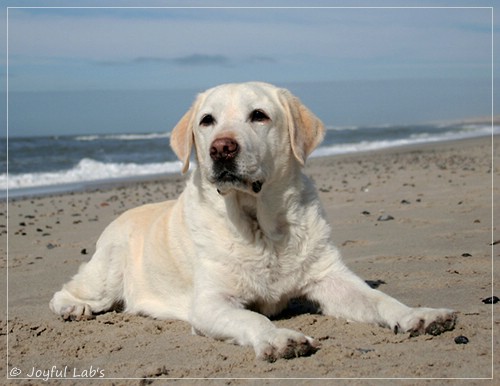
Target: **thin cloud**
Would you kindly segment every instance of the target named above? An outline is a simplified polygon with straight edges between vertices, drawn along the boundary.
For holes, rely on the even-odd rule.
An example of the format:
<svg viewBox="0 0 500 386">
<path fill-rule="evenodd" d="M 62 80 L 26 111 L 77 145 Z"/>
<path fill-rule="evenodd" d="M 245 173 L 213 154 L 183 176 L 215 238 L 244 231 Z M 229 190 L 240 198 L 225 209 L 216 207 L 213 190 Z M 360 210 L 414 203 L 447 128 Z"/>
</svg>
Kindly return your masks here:
<svg viewBox="0 0 500 386">
<path fill-rule="evenodd" d="M 157 57 L 137 57 L 131 61 L 131 63 L 136 64 L 168 64 L 172 62 L 172 60 L 167 58 Z"/>
<path fill-rule="evenodd" d="M 100 61 L 96 62 L 96 64 L 105 66 L 144 65 L 166 65 L 189 66 L 205 66 L 209 65 L 224 66 L 229 66 L 232 62 L 229 57 L 222 55 L 215 55 L 194 54 L 190 55 L 171 58 L 151 56 L 142 56 L 131 59 L 120 60 Z"/>
<path fill-rule="evenodd" d="M 247 63 L 253 64 L 258 63 L 277 63 L 276 59 L 266 56 L 254 56 L 248 57 L 241 59 L 235 60 L 223 55 L 192 54 L 191 55 L 175 58 L 171 61 L 175 64 L 181 65 L 200 66 L 210 65 L 223 66 L 233 66 L 242 64 Z"/>
<path fill-rule="evenodd" d="M 201 66 L 211 65 L 222 66 L 227 66 L 232 64 L 231 60 L 227 56 L 221 55 L 191 54 L 193 55 L 184 56 L 172 59 L 172 63 L 180 65 Z"/>
<path fill-rule="evenodd" d="M 103 61 L 95 62 L 99 65 L 108 66 L 133 65 L 164 65 L 187 66 L 209 66 L 232 67 L 244 64 L 270 64 L 277 63 L 277 59 L 267 56 L 253 56 L 237 59 L 237 60 L 221 54 L 207 55 L 209 54 L 199 54 L 194 54 L 170 58 L 150 56 L 143 56 L 134 58 L 130 60 L 114 61 Z"/>
</svg>

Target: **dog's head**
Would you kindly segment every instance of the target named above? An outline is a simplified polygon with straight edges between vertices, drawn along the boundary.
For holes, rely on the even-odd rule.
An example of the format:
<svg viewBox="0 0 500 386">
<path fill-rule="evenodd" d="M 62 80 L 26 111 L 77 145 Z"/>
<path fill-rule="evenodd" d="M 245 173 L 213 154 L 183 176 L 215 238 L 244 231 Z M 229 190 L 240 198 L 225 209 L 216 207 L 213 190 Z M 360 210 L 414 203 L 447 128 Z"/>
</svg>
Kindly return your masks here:
<svg viewBox="0 0 500 386">
<path fill-rule="evenodd" d="M 289 170 L 291 161 L 303 165 L 307 157 L 323 139 L 324 127 L 320 120 L 314 115 L 294 96 L 289 91 L 264 83 L 252 82 L 240 84 L 227 84 L 210 89 L 199 95 L 191 108 L 178 123 L 172 132 L 171 145 L 175 153 L 183 163 L 183 172 L 188 171 L 190 155 L 194 144 L 200 170 L 203 176 L 223 194 L 235 189 L 258 194 L 265 183 L 269 182 L 285 170 Z"/>
</svg>

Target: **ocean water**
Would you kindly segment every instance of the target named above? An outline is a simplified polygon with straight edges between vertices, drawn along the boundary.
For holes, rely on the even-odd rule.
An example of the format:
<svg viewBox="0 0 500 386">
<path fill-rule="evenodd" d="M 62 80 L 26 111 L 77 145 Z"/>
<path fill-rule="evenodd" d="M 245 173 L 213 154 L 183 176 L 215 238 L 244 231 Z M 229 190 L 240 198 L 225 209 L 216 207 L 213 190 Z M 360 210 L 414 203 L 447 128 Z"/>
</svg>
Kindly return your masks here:
<svg viewBox="0 0 500 386">
<path fill-rule="evenodd" d="M 0 143 L 0 170 L 5 172 L 0 175 L 0 198 L 11 197 L 75 190 L 88 186 L 97 185 L 123 179 L 131 179 L 150 176 L 180 173 L 181 166 L 169 145 L 170 133 L 151 133 L 147 134 L 116 134 L 63 136 L 10 138 Z M 359 152 L 422 143 L 452 140 L 500 134 L 500 127 L 474 124 L 428 124 L 424 125 L 394 125 L 371 127 L 328 127 L 324 141 L 313 153 L 311 157 L 316 157 Z"/>
</svg>

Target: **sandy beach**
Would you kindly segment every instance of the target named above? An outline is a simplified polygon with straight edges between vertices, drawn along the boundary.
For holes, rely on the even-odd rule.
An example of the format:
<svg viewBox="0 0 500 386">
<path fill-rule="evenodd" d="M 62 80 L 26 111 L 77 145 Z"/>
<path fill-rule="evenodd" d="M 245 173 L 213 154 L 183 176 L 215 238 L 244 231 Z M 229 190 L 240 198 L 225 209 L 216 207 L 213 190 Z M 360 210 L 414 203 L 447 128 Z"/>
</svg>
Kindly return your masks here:
<svg viewBox="0 0 500 386">
<path fill-rule="evenodd" d="M 353 323 L 313 313 L 312 309 L 296 304 L 274 321 L 278 326 L 299 330 L 319 340 L 323 347 L 312 356 L 266 363 L 256 360 L 252 347 L 242 347 L 191 334 L 191 327 L 185 322 L 155 320 L 150 318 L 113 312 L 100 315 L 90 321 L 64 322 L 49 310 L 48 304 L 53 294 L 76 272 L 79 265 L 92 257 L 97 238 L 105 227 L 122 212 L 142 204 L 177 198 L 184 187 L 184 178 L 179 175 L 153 181 L 137 182 L 90 191 L 11 200 L 8 205 L 8 257 L 7 261 L 7 202 L 0 202 L 2 240 L 0 244 L 2 277 L 1 294 L 9 301 L 0 303 L 2 343 L 8 345 L 0 361 L 0 373 L 18 384 L 41 384 L 43 379 L 50 376 L 49 384 L 69 385 L 90 377 L 107 379 L 98 385 L 124 384 L 129 385 L 161 384 L 164 379 L 189 378 L 225 378 L 224 384 L 289 384 L 288 378 L 300 378 L 293 383 L 303 385 L 321 382 L 328 378 L 344 378 L 344 384 L 387 384 L 386 378 L 406 379 L 405 385 L 421 384 L 420 378 L 434 379 L 430 384 L 492 384 L 493 368 L 499 377 L 499 319 L 491 315 L 500 305 L 486 305 L 482 300 L 500 293 L 496 287 L 492 292 L 492 278 L 498 280 L 500 269 L 491 259 L 500 256 L 500 243 L 492 246 L 492 174 L 495 178 L 494 200 L 500 203 L 499 140 L 495 142 L 496 163 L 492 171 L 491 137 L 451 142 L 421 145 L 367 153 L 310 159 L 304 171 L 315 181 L 333 229 L 333 236 L 349 267 L 364 279 L 379 285 L 379 289 L 412 306 L 447 307 L 458 311 L 458 322 L 454 330 L 438 336 L 408 337 L 377 326 Z M 500 213 L 496 211 L 493 240 L 500 241 L 499 223 Z M 460 336 L 468 338 L 468 344 L 457 344 L 454 339 Z M 221 384 L 221 380 L 203 380 L 205 384 Z M 378 220 L 385 215 L 390 216 L 388 221 Z"/>
</svg>

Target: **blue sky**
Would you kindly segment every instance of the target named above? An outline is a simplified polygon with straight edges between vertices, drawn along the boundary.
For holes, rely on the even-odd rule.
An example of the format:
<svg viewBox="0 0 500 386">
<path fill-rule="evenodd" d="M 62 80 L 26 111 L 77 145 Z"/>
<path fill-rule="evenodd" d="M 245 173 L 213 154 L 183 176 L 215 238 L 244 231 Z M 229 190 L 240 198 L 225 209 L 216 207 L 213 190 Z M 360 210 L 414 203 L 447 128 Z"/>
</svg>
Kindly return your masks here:
<svg viewBox="0 0 500 386">
<path fill-rule="evenodd" d="M 485 8 L 447 8 L 453 6 L 492 6 L 493 2 L 469 1 L 437 1 L 359 2 L 355 1 L 271 2 L 279 6 L 363 6 L 415 6 L 419 8 L 230 8 L 223 9 L 181 8 L 130 9 L 120 8 L 73 8 L 77 6 L 183 6 L 187 4 L 218 5 L 245 4 L 241 2 L 121 1 L 7 1 L 2 15 L 8 22 L 9 135 L 54 134 L 81 132 L 160 131 L 173 124 L 188 107 L 196 92 L 220 83 L 259 80 L 288 86 L 308 103 L 316 103 L 310 108 L 328 114 L 332 98 L 336 100 L 337 118 L 325 118 L 341 124 L 358 124 L 370 122 L 370 113 L 374 123 L 419 119 L 419 115 L 405 117 L 389 116 L 399 107 L 387 108 L 387 116 L 377 116 L 375 108 L 387 94 L 390 104 L 402 99 L 426 101 L 425 95 L 435 94 L 433 105 L 443 103 L 442 116 L 425 114 L 429 109 L 423 102 L 421 120 L 453 118 L 454 107 L 458 118 L 474 114 L 488 115 L 491 110 L 492 10 Z M 455 101 L 457 89 L 472 99 Z M 62 6 L 73 7 L 44 9 L 39 6 Z M 349 104 L 340 109 L 343 94 Z M 445 8 L 422 8 L 437 5 Z M 348 90 L 342 94 L 334 88 Z M 498 42 L 498 27 L 494 33 Z M 6 50 L 6 38 L 1 47 Z M 255 7 L 259 2 L 249 2 Z"/>
</svg>

